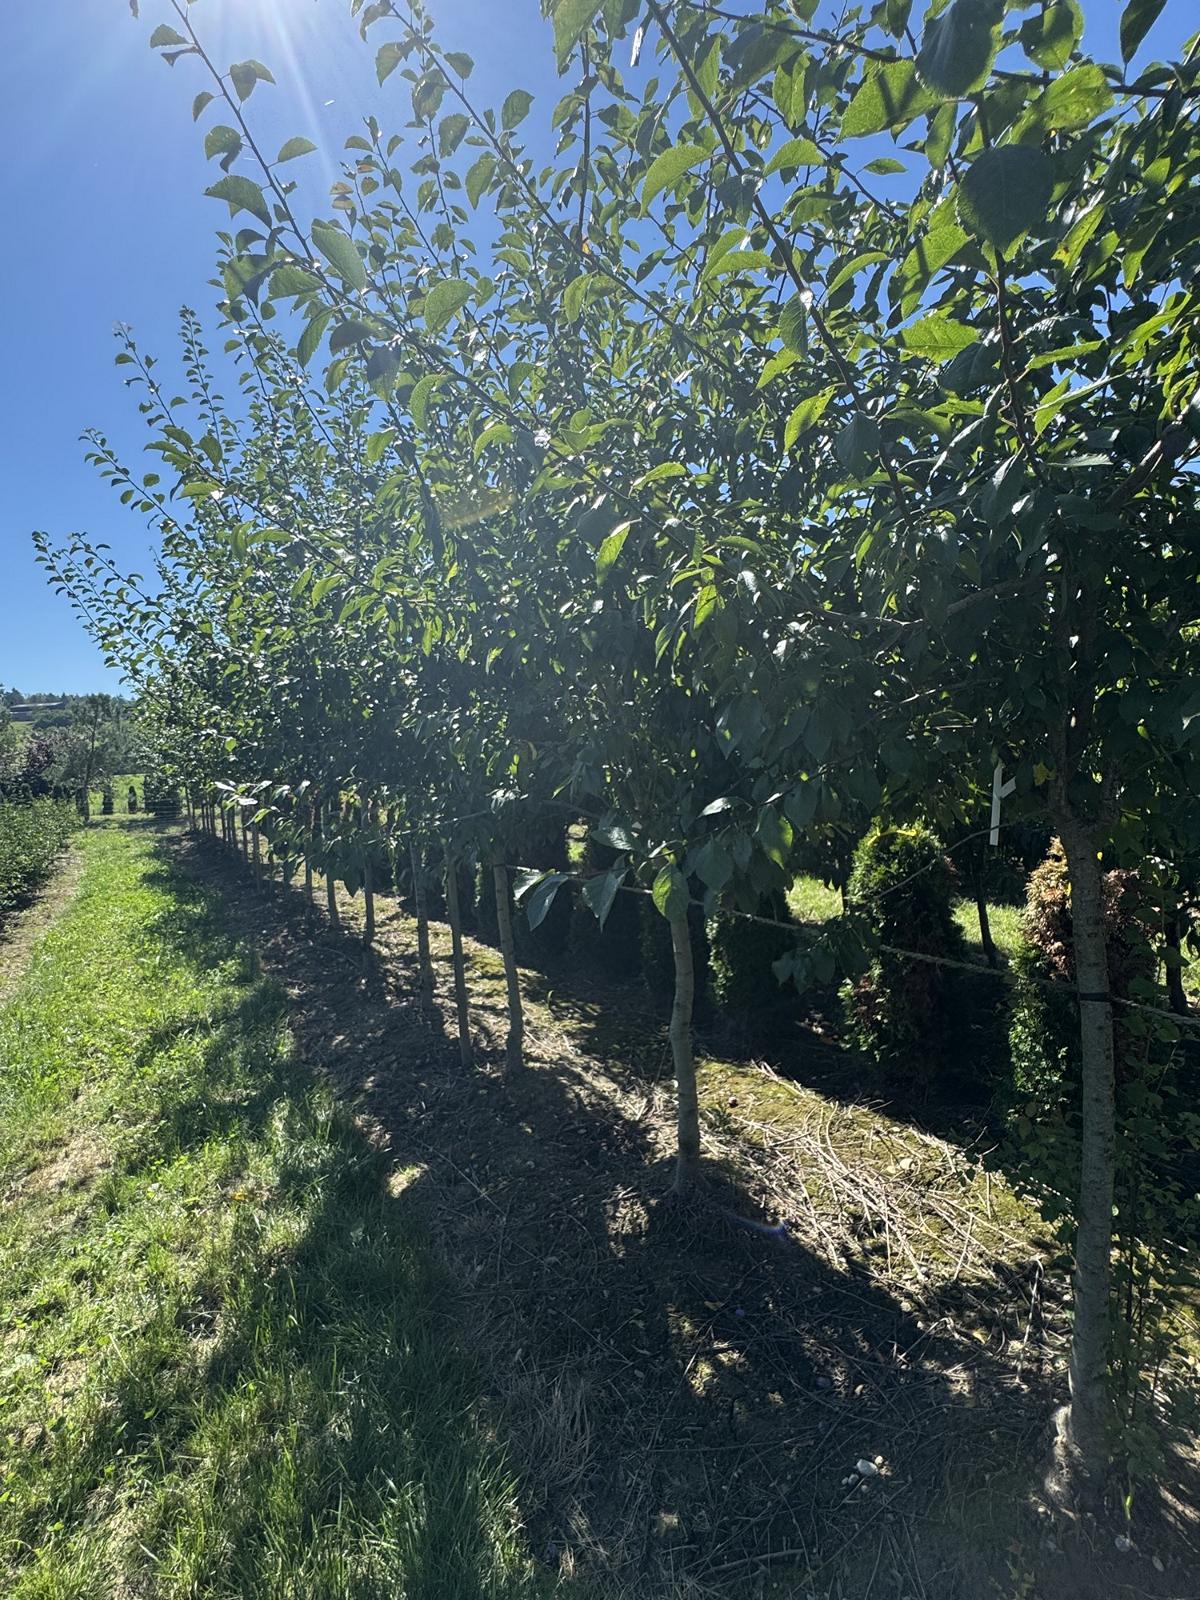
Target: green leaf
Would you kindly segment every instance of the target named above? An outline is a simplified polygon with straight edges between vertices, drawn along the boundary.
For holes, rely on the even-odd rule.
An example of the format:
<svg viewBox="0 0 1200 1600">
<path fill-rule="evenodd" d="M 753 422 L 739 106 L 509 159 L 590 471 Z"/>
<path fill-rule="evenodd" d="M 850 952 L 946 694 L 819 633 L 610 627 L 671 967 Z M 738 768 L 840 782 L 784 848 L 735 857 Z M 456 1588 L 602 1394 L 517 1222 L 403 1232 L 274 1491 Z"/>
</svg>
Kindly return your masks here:
<svg viewBox="0 0 1200 1600">
<path fill-rule="evenodd" d="M 558 0 L 553 19 L 556 59 L 559 72 L 563 71 L 572 51 L 601 9 L 604 0 Z"/>
<path fill-rule="evenodd" d="M 652 889 L 652 896 L 655 907 L 668 922 L 674 922 L 686 917 L 689 899 L 687 882 L 682 873 L 674 866 L 668 866 L 661 870 L 655 880 Z"/>
<path fill-rule="evenodd" d="M 582 885 L 581 894 L 584 901 L 592 911 L 602 929 L 628 870 L 625 860 L 622 856 L 608 872 L 590 878 Z"/>
<path fill-rule="evenodd" d="M 482 195 L 490 185 L 495 171 L 495 158 L 486 152 L 478 158 L 466 175 L 465 186 L 472 207 L 478 207 Z"/>
<path fill-rule="evenodd" d="M 771 159 L 764 170 L 764 176 L 768 176 L 784 168 L 797 168 L 803 166 L 823 166 L 825 159 L 813 140 L 806 138 L 793 138 L 780 148 Z"/>
<path fill-rule="evenodd" d="M 773 808 L 765 808 L 761 814 L 755 835 L 763 852 L 780 867 L 784 867 L 792 847 L 794 832 L 790 821 Z"/>
<path fill-rule="evenodd" d="M 804 354 L 808 349 L 806 296 L 797 295 L 782 308 L 778 328 L 779 335 L 785 347 L 799 354 Z"/>
<path fill-rule="evenodd" d="M 987 149 L 974 161 L 961 180 L 958 197 L 958 216 L 969 232 L 1003 250 L 1022 234 L 1046 219 L 1053 191 L 1054 175 L 1051 159 L 1042 151 L 1031 146 L 1006 145 Z"/>
<path fill-rule="evenodd" d="M 917 71 L 923 82 L 945 98 L 960 98 L 978 90 L 987 82 L 1000 42 L 1000 25 L 1004 11 L 1003 0 L 954 0 L 949 8 L 928 20 L 916 62 Z"/>
<path fill-rule="evenodd" d="M 955 223 L 950 222 L 937 226 L 916 242 L 902 261 L 895 275 L 892 286 L 892 298 L 900 300 L 903 314 L 907 315 L 915 306 L 915 301 L 936 272 L 953 259 L 967 242 L 967 233 Z"/>
<path fill-rule="evenodd" d="M 460 78 L 467 79 L 474 70 L 474 62 L 471 56 L 464 52 L 448 51 L 445 56 L 445 62 Z"/>
<path fill-rule="evenodd" d="M 210 128 L 205 135 L 204 146 L 205 156 L 210 159 L 219 156 L 225 157 L 227 163 L 238 155 L 242 148 L 242 138 L 237 130 L 227 125 L 217 124 Z"/>
<path fill-rule="evenodd" d="M 620 525 L 607 535 L 598 548 L 596 559 L 596 575 L 598 583 L 602 585 L 606 582 L 616 561 L 619 558 L 633 524 L 631 520 Z"/>
<path fill-rule="evenodd" d="M 210 91 L 202 91 L 193 99 L 192 114 L 193 121 L 197 121 L 203 112 L 216 96 Z"/>
<path fill-rule="evenodd" d="M 524 901 L 524 907 L 530 930 L 536 930 L 545 919 L 561 886 L 568 880 L 568 874 L 556 872 L 546 875 Z"/>
<path fill-rule="evenodd" d="M 903 162 L 889 157 L 879 157 L 867 163 L 865 170 L 878 175 L 888 175 L 905 172 L 906 168 Z"/>
<path fill-rule="evenodd" d="M 885 0 L 884 15 L 884 24 L 888 32 L 895 38 L 899 39 L 903 38 L 908 25 L 912 7 L 912 0 Z"/>
<path fill-rule="evenodd" d="M 797 352 L 790 350 L 784 350 L 771 357 L 766 364 L 758 381 L 757 388 L 762 389 L 782 373 L 787 371 L 801 359 Z"/>
<path fill-rule="evenodd" d="M 790 415 L 785 428 L 784 439 L 784 449 L 789 452 L 801 437 L 820 421 L 836 391 L 832 386 L 799 402 Z"/>
<path fill-rule="evenodd" d="M 248 211 L 270 227 L 271 215 L 262 189 L 250 179 L 242 175 L 234 174 L 223 178 L 205 190 L 207 196 L 226 201 L 233 213 L 243 210 Z"/>
<path fill-rule="evenodd" d="M 429 403 L 440 386 L 441 379 L 439 374 L 427 374 L 418 381 L 413 390 L 409 400 L 409 411 L 414 423 L 418 429 L 423 429 L 426 423 Z"/>
<path fill-rule="evenodd" d="M 902 339 L 907 350 L 914 355 L 939 363 L 948 361 L 980 338 L 978 330 L 967 326 L 945 313 L 936 311 L 930 313 L 914 324 L 902 330 Z"/>
<path fill-rule="evenodd" d="M 297 358 L 303 366 L 307 367 L 319 346 L 327 326 L 331 318 L 331 312 L 327 309 L 318 309 L 306 324 L 299 338 L 296 349 Z"/>
<path fill-rule="evenodd" d="M 856 413 L 839 434 L 834 444 L 835 454 L 844 467 L 855 476 L 862 477 L 868 476 L 874 468 L 879 451 L 880 442 L 878 425 L 873 419 L 861 413 Z"/>
<path fill-rule="evenodd" d="M 918 79 L 913 61 L 899 60 L 873 64 L 865 74 L 848 107 L 842 121 L 842 135 L 848 138 L 862 137 L 902 126 L 937 106 L 938 100 Z"/>
<path fill-rule="evenodd" d="M 590 288 L 595 280 L 595 274 L 585 271 L 571 280 L 563 291 L 562 302 L 564 316 L 570 321 L 577 321 L 587 300 Z"/>
<path fill-rule="evenodd" d="M 652 163 L 645 178 L 642 194 L 642 210 L 646 211 L 654 198 L 665 189 L 674 186 L 685 173 L 707 159 L 709 152 L 696 144 L 684 144 L 674 146 L 660 154 Z"/>
<path fill-rule="evenodd" d="M 1083 32 L 1083 15 L 1078 0 L 1050 0 L 1039 13 L 1029 18 L 1018 30 L 1019 40 L 1029 57 L 1039 66 L 1046 70 L 1057 71 L 1064 67 L 1078 44 Z"/>
<path fill-rule="evenodd" d="M 441 120 L 438 127 L 439 156 L 446 158 L 454 153 L 470 126 L 470 119 L 465 113 L 451 113 Z"/>
<path fill-rule="evenodd" d="M 282 146 L 277 157 L 277 163 L 283 163 L 316 151 L 317 147 L 313 142 L 303 137 L 298 136 L 290 139 Z"/>
<path fill-rule="evenodd" d="M 1029 106 L 1022 117 L 1015 136 L 1022 139 L 1028 129 L 1036 129 L 1044 132 L 1077 130 L 1085 127 L 1113 105 L 1113 96 L 1102 68 L 1093 64 L 1085 64 L 1074 68 L 1054 80 Z"/>
<path fill-rule="evenodd" d="M 259 81 L 274 83 L 275 81 L 269 69 L 255 59 L 232 65 L 229 70 L 232 83 L 240 101 L 246 101 Z"/>
<path fill-rule="evenodd" d="M 381 46 L 376 55 L 376 71 L 378 84 L 382 85 L 411 52 L 412 44 L 400 41 L 388 41 Z"/>
<path fill-rule="evenodd" d="M 1128 64 L 1141 42 L 1164 8 L 1165 0 L 1129 0 L 1121 16 L 1119 35 L 1122 60 Z"/>
<path fill-rule="evenodd" d="M 426 325 L 430 332 L 438 333 L 446 328 L 454 315 L 468 303 L 472 296 L 472 287 L 466 280 L 455 278 L 448 278 L 435 283 L 426 293 L 423 310 Z"/>
<path fill-rule="evenodd" d="M 501 115 L 502 127 L 506 130 L 514 130 L 527 115 L 533 102 L 533 95 L 523 89 L 517 89 L 509 93 L 503 104 Z"/>
<path fill-rule="evenodd" d="M 311 230 L 313 243 L 339 276 L 352 288 L 362 290 L 367 286 L 367 276 L 363 261 L 352 239 L 344 230 L 331 223 L 315 221 Z"/>
<path fill-rule="evenodd" d="M 651 483 L 670 478 L 687 477 L 687 469 L 682 463 L 671 461 L 658 463 L 639 478 L 635 483 L 633 487 L 638 490 Z"/>
<path fill-rule="evenodd" d="M 169 26 L 164 24 L 158 26 L 152 34 L 149 43 L 152 49 L 178 46 L 187 47 L 189 43 L 188 39 Z"/>
<path fill-rule="evenodd" d="M 706 264 L 702 277 L 706 281 L 722 275 L 740 271 L 779 271 L 777 265 L 765 251 L 754 249 L 728 251 Z"/>
<path fill-rule="evenodd" d="M 372 331 L 362 322 L 352 320 L 338 324 L 330 336 L 329 349 L 331 354 L 336 354 L 345 349 L 369 341 L 373 336 Z"/>
<path fill-rule="evenodd" d="M 695 872 L 708 888 L 719 893 L 733 877 L 734 865 L 729 849 L 717 838 L 709 838 L 696 852 L 693 863 Z"/>
<path fill-rule="evenodd" d="M 825 294 L 830 297 L 846 282 L 871 265 L 891 259 L 890 252 L 870 250 L 854 255 L 848 260 L 842 261 L 826 285 Z"/>
</svg>

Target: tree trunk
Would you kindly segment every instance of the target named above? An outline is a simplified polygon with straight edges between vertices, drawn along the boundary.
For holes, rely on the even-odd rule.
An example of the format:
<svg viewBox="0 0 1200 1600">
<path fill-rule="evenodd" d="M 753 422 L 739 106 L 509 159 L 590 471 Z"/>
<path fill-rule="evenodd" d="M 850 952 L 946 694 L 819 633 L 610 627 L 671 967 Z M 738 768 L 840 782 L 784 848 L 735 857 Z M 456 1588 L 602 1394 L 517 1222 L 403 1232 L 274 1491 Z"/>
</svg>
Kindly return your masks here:
<svg viewBox="0 0 1200 1600">
<path fill-rule="evenodd" d="M 1182 952 L 1183 920 L 1181 913 L 1177 911 L 1167 919 L 1165 925 L 1166 984 L 1170 1006 L 1173 1012 L 1182 1016 L 1190 1015 L 1190 1007 L 1184 985 Z"/>
<path fill-rule="evenodd" d="M 256 885 L 261 885 L 262 868 L 260 854 L 260 838 L 259 829 L 257 823 L 251 823 L 250 834 L 252 875 Z"/>
<path fill-rule="evenodd" d="M 445 855 L 447 912 L 452 938 L 452 960 L 456 1005 L 458 1034 L 461 1060 L 464 1067 L 472 1067 L 473 1061 L 463 947 L 457 867 L 448 850 Z"/>
<path fill-rule="evenodd" d="M 340 928 L 340 920 L 336 896 L 336 881 L 328 857 L 328 841 L 326 836 L 325 843 L 325 852 L 324 869 L 327 911 L 330 923 L 333 928 Z M 336 809 L 327 808 L 326 817 L 326 826 L 332 816 L 336 816 Z"/>
<path fill-rule="evenodd" d="M 373 864 L 369 855 L 364 858 L 363 873 L 364 911 L 363 943 L 369 947 L 373 942 L 375 937 L 375 902 L 373 882 Z"/>
<path fill-rule="evenodd" d="M 974 891 L 981 943 L 989 967 L 995 969 L 999 964 L 997 951 L 991 934 L 989 912 L 983 882 L 983 872 L 977 872 L 974 876 Z"/>
<path fill-rule="evenodd" d="M 1115 1164 L 1115 1075 L 1113 1021 L 1096 836 L 1088 827 L 1067 820 L 1059 825 L 1069 874 L 1073 944 L 1080 1015 L 1081 1071 L 1081 1154 L 1073 1284 L 1073 1327 L 1069 1366 L 1070 1401 L 1058 1420 L 1056 1459 L 1049 1486 L 1058 1499 L 1080 1509 L 1098 1506 L 1108 1463 L 1108 1422 L 1107 1372 L 1110 1347 L 1111 1254 Z"/>
<path fill-rule="evenodd" d="M 434 989 L 434 978 L 430 948 L 427 896 L 424 863 L 415 842 L 410 842 L 410 861 L 413 879 L 413 897 L 417 931 L 419 990 L 422 1001 L 427 1004 L 431 1001 Z"/>
<path fill-rule="evenodd" d="M 248 867 L 249 863 L 249 833 L 244 811 L 239 810 L 240 833 L 241 839 L 241 852 L 243 860 Z"/>
<path fill-rule="evenodd" d="M 523 1045 L 524 1033 L 523 1009 L 513 927 L 508 871 L 502 863 L 492 867 L 499 940 L 505 971 L 509 1028 L 506 1043 L 506 1077 L 516 1077 L 524 1067 Z"/>
<path fill-rule="evenodd" d="M 378 802 L 372 802 L 366 808 L 360 808 L 359 822 L 368 824 L 369 832 L 363 868 L 364 910 L 363 943 L 369 947 L 374 941 L 376 928 L 375 908 L 373 843 L 378 823 Z"/>
<path fill-rule="evenodd" d="M 697 1090 L 692 1038 L 692 1017 L 694 994 L 694 965 L 687 912 L 670 922 L 675 972 L 674 994 L 669 1032 L 677 1094 L 677 1162 L 672 1192 L 683 1195 L 691 1188 L 698 1176 L 700 1155 L 700 1138 Z"/>
</svg>

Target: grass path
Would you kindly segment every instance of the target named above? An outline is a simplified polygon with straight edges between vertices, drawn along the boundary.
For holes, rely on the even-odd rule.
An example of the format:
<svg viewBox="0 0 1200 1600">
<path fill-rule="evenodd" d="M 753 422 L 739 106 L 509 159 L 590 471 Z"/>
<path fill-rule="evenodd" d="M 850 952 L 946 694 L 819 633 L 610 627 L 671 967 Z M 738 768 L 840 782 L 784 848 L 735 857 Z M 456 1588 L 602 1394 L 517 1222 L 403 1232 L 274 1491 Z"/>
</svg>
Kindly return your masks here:
<svg viewBox="0 0 1200 1600">
<path fill-rule="evenodd" d="M 443 1292 L 414 1219 L 387 1189 L 383 1162 L 355 1124 L 294 1060 L 284 996 L 227 930 L 219 896 L 177 870 L 155 829 L 116 826 L 89 830 L 82 843 L 84 870 L 77 897 L 37 946 L 25 977 L 0 1013 L 0 1302 L 7 1312 L 0 1352 L 0 1591 L 11 1600 L 102 1600 L 102 1596 L 331 1598 L 527 1596 L 537 1591 L 519 1543 L 512 1485 L 474 1420 L 475 1377 L 447 1327 Z"/>
</svg>

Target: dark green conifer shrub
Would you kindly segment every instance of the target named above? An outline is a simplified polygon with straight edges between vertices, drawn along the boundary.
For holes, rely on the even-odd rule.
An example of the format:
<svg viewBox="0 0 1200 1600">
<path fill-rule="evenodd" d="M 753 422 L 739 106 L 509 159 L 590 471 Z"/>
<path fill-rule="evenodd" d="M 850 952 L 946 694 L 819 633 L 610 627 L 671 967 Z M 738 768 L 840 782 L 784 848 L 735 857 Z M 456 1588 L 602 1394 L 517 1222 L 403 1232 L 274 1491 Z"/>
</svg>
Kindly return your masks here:
<svg viewBox="0 0 1200 1600">
<path fill-rule="evenodd" d="M 955 970 L 881 950 L 864 973 L 843 985 L 842 993 L 849 1035 L 887 1077 L 927 1087 L 952 1064 L 962 1018 L 961 987 Z M 903 827 L 883 826 L 870 833 L 858 847 L 847 890 L 848 906 L 871 922 L 880 943 L 902 949 L 964 961 L 965 941 L 952 913 L 958 880 L 937 836 L 921 825 Z"/>
<path fill-rule="evenodd" d="M 785 1010 L 796 1005 L 796 990 L 782 988 L 771 965 L 795 947 L 796 937 L 788 928 L 771 924 L 794 922 L 783 894 L 763 897 L 757 913 L 772 922 L 758 922 L 729 910 L 720 911 L 707 923 L 712 999 L 721 1010 L 743 1013 Z"/>
</svg>

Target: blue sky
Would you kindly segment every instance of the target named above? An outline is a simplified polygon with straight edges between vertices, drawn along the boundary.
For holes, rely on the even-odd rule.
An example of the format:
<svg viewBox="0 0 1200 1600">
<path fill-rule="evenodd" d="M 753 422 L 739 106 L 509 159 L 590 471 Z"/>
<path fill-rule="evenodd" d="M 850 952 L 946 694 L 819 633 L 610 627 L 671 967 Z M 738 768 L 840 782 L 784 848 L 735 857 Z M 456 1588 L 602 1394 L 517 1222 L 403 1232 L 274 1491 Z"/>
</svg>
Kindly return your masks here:
<svg viewBox="0 0 1200 1600">
<path fill-rule="evenodd" d="M 161 355 L 165 371 L 175 353 L 177 311 L 185 302 L 207 313 L 219 295 L 209 286 L 216 230 L 227 222 L 227 210 L 202 194 L 218 174 L 203 158 L 202 134 L 190 121 L 191 98 L 204 84 L 198 67 L 186 59 L 170 70 L 147 49 L 153 26 L 170 18 L 165 0 L 142 0 L 140 22 L 130 18 L 127 0 L 6 0 L 0 34 L 7 84 L 0 106 L 0 148 L 5 149 L 9 245 L 0 255 L 0 277 L 7 314 L 0 439 L 0 683 L 31 691 L 118 688 L 64 599 L 52 594 L 33 558 L 29 532 L 36 527 L 61 538 L 75 529 L 110 543 L 120 563 L 145 570 L 148 548 L 144 530 L 84 461 L 79 432 L 95 425 L 134 463 L 146 438 L 114 363 L 113 325 L 129 322 L 144 350 Z M 292 167 L 312 208 L 329 215 L 321 197 L 344 141 L 369 112 L 397 130 L 405 120 L 406 87 L 398 74 L 381 90 L 374 79 L 373 50 L 358 39 L 346 0 L 196 0 L 195 18 L 220 65 L 255 56 L 273 68 L 280 87 L 258 89 L 250 109 L 267 145 L 303 133 L 320 149 Z M 443 42 L 476 58 L 475 88 L 483 101 L 498 104 L 512 87 L 525 87 L 537 97 L 528 131 L 547 122 L 560 90 L 538 0 L 429 0 Z M 1195 0 L 1170 0 L 1138 57 L 1169 54 L 1196 23 Z M 1119 0 L 1084 0 L 1085 46 L 1103 59 L 1115 59 Z"/>
</svg>

